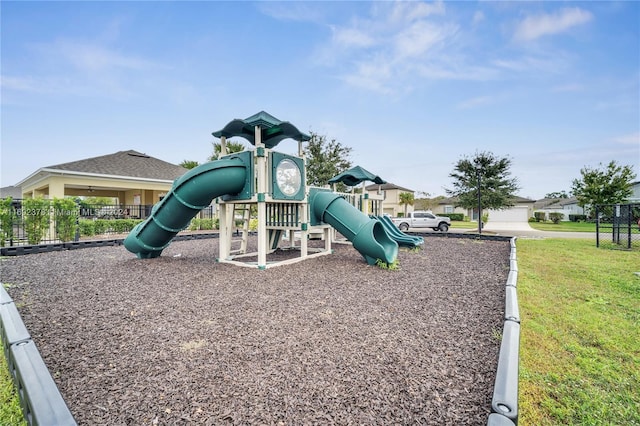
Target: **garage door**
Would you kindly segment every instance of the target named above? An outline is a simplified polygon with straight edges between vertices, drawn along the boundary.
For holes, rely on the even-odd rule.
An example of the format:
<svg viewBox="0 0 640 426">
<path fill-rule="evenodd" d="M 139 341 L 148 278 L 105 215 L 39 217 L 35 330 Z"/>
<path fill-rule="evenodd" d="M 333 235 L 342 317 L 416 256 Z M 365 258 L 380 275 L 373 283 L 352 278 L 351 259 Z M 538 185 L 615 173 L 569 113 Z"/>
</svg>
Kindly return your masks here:
<svg viewBox="0 0 640 426">
<path fill-rule="evenodd" d="M 524 207 L 514 207 L 504 210 L 489 210 L 489 221 L 496 222 L 528 222 L 528 209 L 525 205 Z"/>
</svg>

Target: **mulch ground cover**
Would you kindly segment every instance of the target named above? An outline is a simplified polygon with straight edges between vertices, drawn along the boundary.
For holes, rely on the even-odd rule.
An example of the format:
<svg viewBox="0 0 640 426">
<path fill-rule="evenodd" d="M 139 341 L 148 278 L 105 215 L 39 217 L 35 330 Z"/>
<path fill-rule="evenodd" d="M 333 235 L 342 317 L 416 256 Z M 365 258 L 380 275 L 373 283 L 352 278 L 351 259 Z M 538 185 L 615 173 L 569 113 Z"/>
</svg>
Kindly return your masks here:
<svg viewBox="0 0 640 426">
<path fill-rule="evenodd" d="M 492 396 L 504 313 L 504 288 L 509 270 L 509 242 L 435 237 L 426 239 L 423 251 L 399 251 L 399 270 L 386 270 L 366 264 L 358 252 L 348 245 L 333 245 L 336 253 L 266 270 L 217 263 L 218 239 L 174 241 L 159 258 L 140 260 L 120 246 L 83 249 L 3 258 L 0 279 L 11 286 L 9 291 L 74 417 L 80 425 L 229 424 L 359 424 L 486 424 Z"/>
</svg>

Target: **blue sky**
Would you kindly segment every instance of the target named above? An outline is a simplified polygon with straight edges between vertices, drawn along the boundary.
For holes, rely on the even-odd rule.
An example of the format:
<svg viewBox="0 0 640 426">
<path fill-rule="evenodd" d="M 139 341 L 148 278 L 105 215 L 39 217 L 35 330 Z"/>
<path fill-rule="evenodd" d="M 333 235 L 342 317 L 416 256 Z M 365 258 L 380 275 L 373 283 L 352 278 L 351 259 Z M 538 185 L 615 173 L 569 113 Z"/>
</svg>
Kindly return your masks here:
<svg viewBox="0 0 640 426">
<path fill-rule="evenodd" d="M 437 196 L 452 186 L 449 176 L 457 160 L 483 150 L 512 159 L 512 176 L 518 179 L 521 196 L 537 199 L 552 191 L 569 191 L 582 166 L 597 167 L 612 160 L 633 166 L 640 179 L 640 2 L 209 2 L 24 2 L 1 2 L 1 186 L 14 185 L 41 167 L 132 149 L 176 164 L 186 159 L 204 162 L 212 150 L 213 133 L 235 118 L 245 118 L 263 110 L 308 132 L 317 132 L 352 148 L 351 161 L 400 186 Z M 294 153 L 296 144 L 284 141 L 277 150 Z"/>
</svg>

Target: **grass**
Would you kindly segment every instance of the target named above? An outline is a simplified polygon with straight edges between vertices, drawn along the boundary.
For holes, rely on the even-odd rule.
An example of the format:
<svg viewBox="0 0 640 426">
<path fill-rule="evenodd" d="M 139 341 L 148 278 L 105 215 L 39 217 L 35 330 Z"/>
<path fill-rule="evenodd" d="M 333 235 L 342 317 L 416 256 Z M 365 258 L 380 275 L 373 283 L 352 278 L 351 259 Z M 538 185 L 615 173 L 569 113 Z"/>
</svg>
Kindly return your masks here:
<svg viewBox="0 0 640 426">
<path fill-rule="evenodd" d="M 531 228 L 542 231 L 574 232 L 587 232 L 596 233 L 596 227 L 595 223 L 581 222 L 559 222 L 557 225 L 550 221 L 545 222 L 528 222 Z M 473 221 L 451 221 L 451 229 L 477 229 L 477 222 Z"/>
<path fill-rule="evenodd" d="M 580 222 L 562 221 L 556 224 L 550 221 L 544 222 L 528 222 L 531 228 L 542 231 L 574 232 L 587 232 L 596 233 L 596 224 L 593 222 Z"/>
<path fill-rule="evenodd" d="M 477 222 L 467 221 L 452 221 L 451 224 L 451 228 L 462 229 L 477 229 L 478 225 L 477 226 Z"/>
<path fill-rule="evenodd" d="M 9 372 L 4 354 L 4 350 L 1 341 L 0 343 L 0 414 L 0 424 L 4 426 L 19 426 L 26 425 L 20 405 L 17 393 Z"/>
<path fill-rule="evenodd" d="M 520 356 L 520 424 L 531 425 L 609 425 L 613 424 L 640 425 L 640 343 L 640 278 L 633 273 L 640 270 L 638 253 L 598 249 L 593 241 L 580 239 L 564 240 L 560 239 L 526 240 L 517 241 L 518 267 L 518 294 L 522 324 Z"/>
</svg>

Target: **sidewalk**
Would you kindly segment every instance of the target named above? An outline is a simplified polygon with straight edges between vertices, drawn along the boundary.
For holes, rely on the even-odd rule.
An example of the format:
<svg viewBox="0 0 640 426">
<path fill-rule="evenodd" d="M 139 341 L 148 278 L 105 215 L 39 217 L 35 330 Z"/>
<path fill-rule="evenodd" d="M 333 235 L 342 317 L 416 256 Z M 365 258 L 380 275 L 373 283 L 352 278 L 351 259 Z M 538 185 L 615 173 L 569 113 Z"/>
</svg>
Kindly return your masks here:
<svg viewBox="0 0 640 426">
<path fill-rule="evenodd" d="M 596 234 L 589 232 L 567 232 L 545 231 L 535 230 L 526 222 L 493 222 L 489 221 L 483 228 L 483 232 L 494 235 L 499 235 L 512 236 L 524 238 L 565 238 L 588 239 L 596 240 Z M 477 233 L 477 230 L 473 231 Z"/>
</svg>

